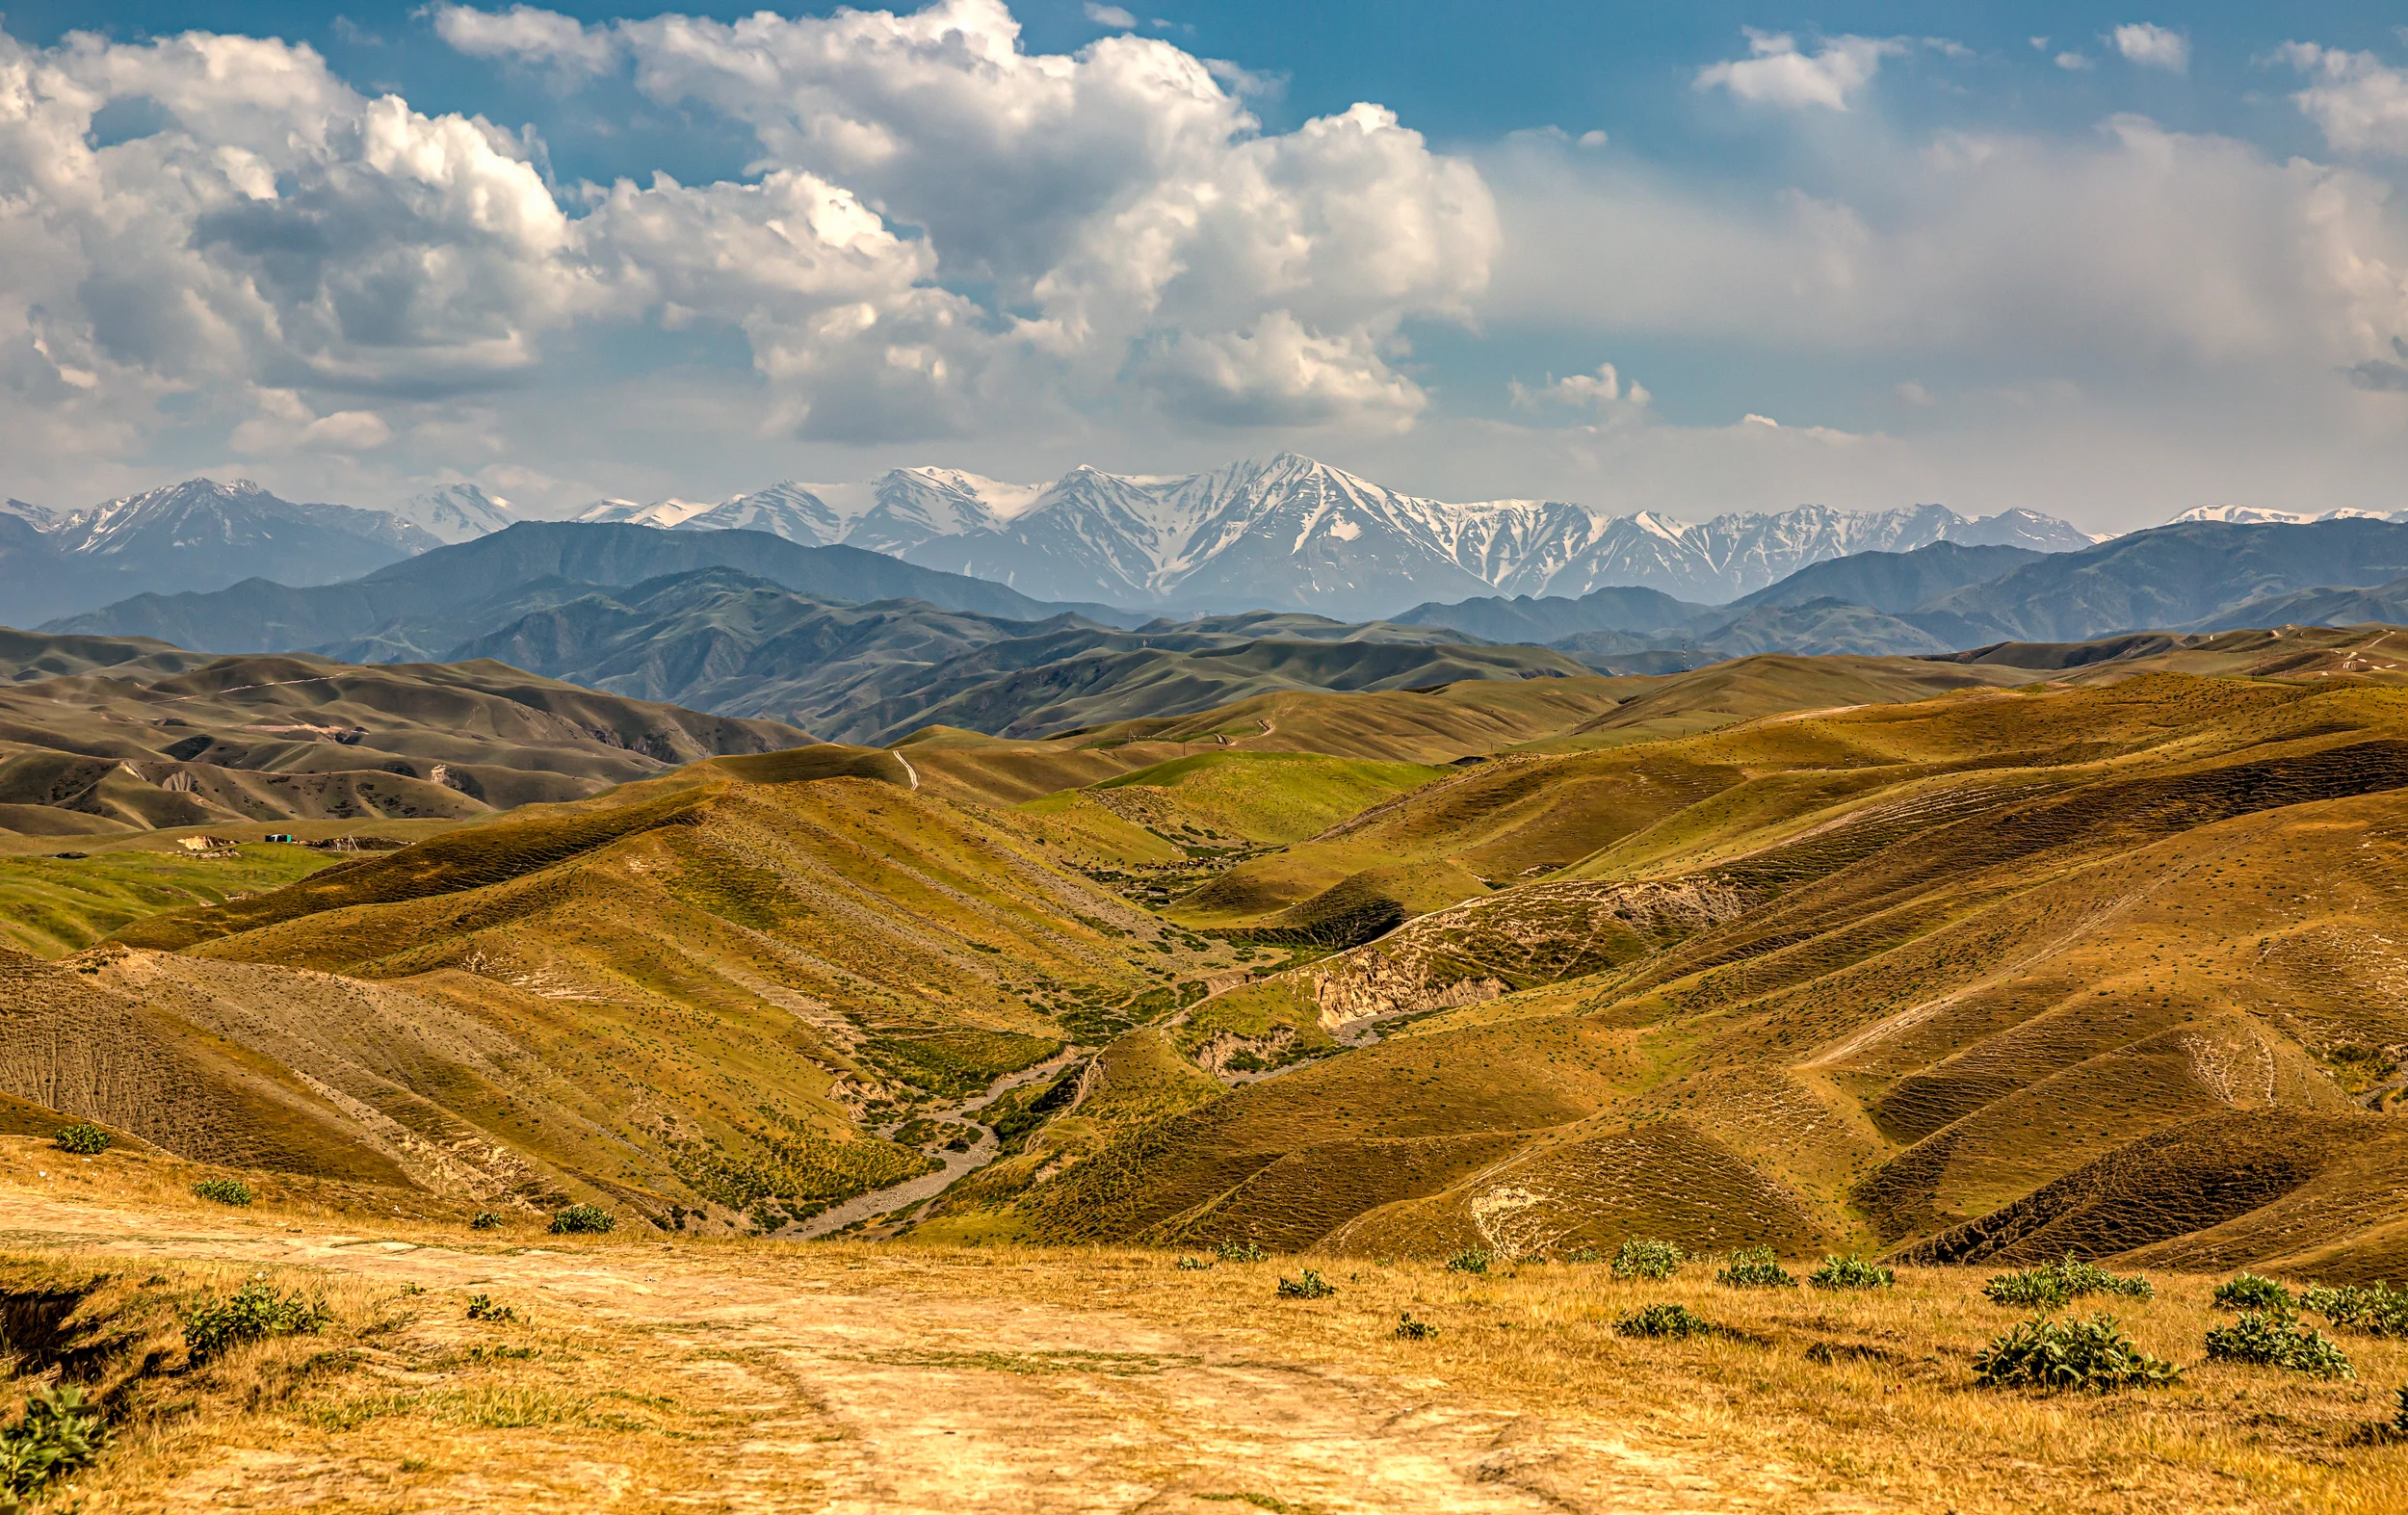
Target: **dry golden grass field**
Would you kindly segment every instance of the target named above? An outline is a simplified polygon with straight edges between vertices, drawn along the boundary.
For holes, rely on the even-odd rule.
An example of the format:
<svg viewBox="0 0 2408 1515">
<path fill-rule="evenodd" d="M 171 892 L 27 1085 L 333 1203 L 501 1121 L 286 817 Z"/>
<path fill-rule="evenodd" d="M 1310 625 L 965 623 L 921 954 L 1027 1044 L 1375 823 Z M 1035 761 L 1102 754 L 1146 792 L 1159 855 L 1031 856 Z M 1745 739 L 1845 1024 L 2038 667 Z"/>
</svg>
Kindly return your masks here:
<svg viewBox="0 0 2408 1515">
<path fill-rule="evenodd" d="M 2022 1314 L 1984 1301 L 1976 1269 L 1908 1268 L 1887 1292 L 1727 1290 L 1695 1264 L 1666 1282 L 1615 1281 L 1603 1265 L 1504 1261 L 1478 1276 L 1431 1261 L 1304 1255 L 1185 1270 L 1171 1254 L 1123 1249 L 953 1248 L 480 1233 L 304 1200 L 230 1212 L 151 1192 L 107 1155 L 69 1177 L 19 1141 L 0 1184 L 0 1287 L 21 1380 L 67 1366 L 95 1382 L 120 1417 L 115 1450 L 60 1494 L 88 1512 L 304 1508 L 343 1511 L 965 1510 L 1586 1511 L 2388 1511 L 2408 1498 L 2408 1440 L 2388 1432 L 2408 1343 L 2343 1337 L 2359 1376 L 2339 1382 L 2202 1360 L 2212 1278 L 2160 1273 L 2155 1299 L 2116 1305 L 2134 1341 L 2183 1369 L 2171 1388 L 2048 1397 L 1976 1387 L 1972 1356 Z M 179 1320 L 197 1305 L 260 1283 L 326 1300 L 328 1321 L 191 1365 Z M 1666 1343 L 1618 1335 L 1617 1318 L 1663 1301 L 1685 1303 L 1728 1334 Z M 1323 1300 L 1280 1299 L 1276 1283 L 1311 1267 L 1337 1288 Z M 517 1319 L 471 1319 L 479 1295 Z M 1404 1314 L 1438 1335 L 1398 1340 Z"/>
</svg>

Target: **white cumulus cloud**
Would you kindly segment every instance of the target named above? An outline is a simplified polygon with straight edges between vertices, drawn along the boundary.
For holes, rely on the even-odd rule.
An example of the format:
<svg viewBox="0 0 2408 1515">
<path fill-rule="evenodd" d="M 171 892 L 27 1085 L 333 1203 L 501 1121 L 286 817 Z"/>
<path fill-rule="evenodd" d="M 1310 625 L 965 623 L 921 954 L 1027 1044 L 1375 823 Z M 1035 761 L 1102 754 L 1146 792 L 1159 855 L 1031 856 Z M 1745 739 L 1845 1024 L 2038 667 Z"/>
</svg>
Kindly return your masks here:
<svg viewBox="0 0 2408 1515">
<path fill-rule="evenodd" d="M 1085 13 L 1088 21 L 1125 31 L 1135 30 L 1139 23 L 1134 13 L 1124 8 L 1095 3 L 1095 0 L 1088 0 L 1085 7 Z"/>
<path fill-rule="evenodd" d="M 2184 34 L 2155 24 L 2143 22 L 2118 25 L 2110 36 L 2119 54 L 2127 61 L 2142 66 L 2155 67 L 2179 73 L 2187 71 L 2190 58 L 2190 42 Z"/>
<path fill-rule="evenodd" d="M 1633 380 L 1626 386 L 1615 366 L 1609 361 L 1590 374 L 1576 374 L 1559 379 L 1550 375 L 1545 384 L 1528 387 L 1516 379 L 1507 387 L 1514 405 L 1529 409 L 1556 406 L 1610 415 L 1625 407 L 1644 407 L 1653 398 L 1644 386 Z"/>
<path fill-rule="evenodd" d="M 2300 110 L 2318 127 L 2328 144 L 2338 150 L 2408 156 L 2408 69 L 2387 66 L 2371 53 L 2324 48 L 2313 43 L 2290 42 L 2276 55 L 2309 76 L 2309 85 L 2293 97 Z"/>
<path fill-rule="evenodd" d="M 1904 52 L 1907 44 L 1898 39 L 1847 36 L 1828 39 L 1812 54 L 1801 51 L 1793 36 L 1747 29 L 1751 56 L 1718 63 L 1702 69 L 1693 83 L 1700 90 L 1722 88 L 1742 100 L 1790 108 L 1821 107 L 1837 111 L 1848 111 L 1852 98 L 1873 81 L 1883 58 Z"/>
<path fill-rule="evenodd" d="M 1354 417 L 1384 427 L 1421 408 L 1420 389 L 1387 360 L 1400 323 L 1412 316 L 1461 318 L 1485 284 L 1498 232 L 1486 187 L 1471 165 L 1436 154 L 1388 110 L 1367 104 L 1268 136 L 1211 65 L 1159 39 L 1105 37 L 1074 56 L 1030 54 L 1000 0 L 942 0 L 913 14 L 841 11 L 826 18 L 758 13 L 731 23 L 675 14 L 584 29 L 632 59 L 639 89 L 665 105 L 716 114 L 751 131 L 768 165 L 812 175 L 924 234 L 934 279 L 991 283 L 1006 317 L 957 310 L 889 365 L 936 389 L 958 388 L 983 371 L 1042 374 L 1066 396 L 1109 397 L 1132 375 L 1155 402 L 1201 420 L 1322 426 Z M 763 363 L 781 382 L 799 381 L 810 366 Z M 908 406 L 914 416 L 945 412 L 925 396 Z"/>
</svg>

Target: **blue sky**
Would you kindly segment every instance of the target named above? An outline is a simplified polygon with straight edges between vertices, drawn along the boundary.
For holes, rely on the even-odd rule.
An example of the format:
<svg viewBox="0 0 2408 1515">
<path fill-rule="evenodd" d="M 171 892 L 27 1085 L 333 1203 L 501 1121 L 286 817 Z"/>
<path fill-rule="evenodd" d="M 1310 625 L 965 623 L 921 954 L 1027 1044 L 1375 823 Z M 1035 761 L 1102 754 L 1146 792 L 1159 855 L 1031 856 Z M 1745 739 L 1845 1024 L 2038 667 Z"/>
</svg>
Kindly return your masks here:
<svg viewBox="0 0 2408 1515">
<path fill-rule="evenodd" d="M 0 307 L 0 491 L 66 507 L 194 470 L 249 473 L 288 492 L 371 504 L 463 479 L 548 513 L 604 494 L 705 496 L 929 461 L 1034 481 L 1076 463 L 1163 473 L 1287 446 L 1444 499 L 1541 495 L 1691 516 L 1813 502 L 1870 509 L 1935 498 L 1975 512 L 2020 505 L 2120 528 L 2206 503 L 2398 509 L 2408 448 L 2408 54 L 2397 13 L 2368 5 L 2185 6 L 1226 4 L 1190 8 L 969 0 L 831 19 L 832 8 L 681 8 L 18 3 L 6 13 L 0 86 L 38 103 L 1 142 Z"/>
</svg>

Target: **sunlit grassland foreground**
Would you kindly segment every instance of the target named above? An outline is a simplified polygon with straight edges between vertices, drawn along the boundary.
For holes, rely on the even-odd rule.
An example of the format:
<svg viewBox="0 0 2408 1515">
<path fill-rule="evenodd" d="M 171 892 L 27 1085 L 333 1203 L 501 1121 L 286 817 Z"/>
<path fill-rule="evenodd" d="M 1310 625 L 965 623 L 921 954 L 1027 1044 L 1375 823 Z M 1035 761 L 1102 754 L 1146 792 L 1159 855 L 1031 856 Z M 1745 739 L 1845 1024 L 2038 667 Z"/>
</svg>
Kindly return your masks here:
<svg viewBox="0 0 2408 1515">
<path fill-rule="evenodd" d="M 1136 1250 L 806 1245 L 753 1240 L 547 1237 L 524 1221 L 483 1236 L 458 1224 L 377 1220 L 356 1193 L 223 1211 L 170 1196 L 154 1166 L 110 1155 L 63 1162 L 18 1140 L 0 1178 L 0 1271 L 19 1391 L 72 1368 L 113 1408 L 115 1447 L 57 1492 L 57 1507 L 102 1511 L 309 1507 L 327 1510 L 1003 1509 L 1542 1510 L 2396 1510 L 2408 1502 L 2408 1446 L 2384 1429 L 2408 1369 L 2408 1343 L 2337 1332 L 2358 1376 L 2335 1381 L 2202 1360 L 2215 1277 L 2158 1274 L 2156 1297 L 2107 1302 L 2138 1346 L 2182 1369 L 2171 1388 L 2050 1397 L 1976 1387 L 1974 1355 L 2028 1313 L 1986 1301 L 1980 1269 L 1907 1268 L 1888 1291 L 1731 1290 L 1695 1261 L 1663 1282 L 1614 1279 L 1605 1262 L 1495 1261 L 1479 1275 L 1433 1261 L 1298 1256 L 1183 1267 L 1176 1254 Z M 233 1346 L 196 1365 L 185 1322 L 248 1285 L 326 1303 L 324 1327 Z M 1720 1328 L 1708 1337 L 1654 1342 L 1617 1333 L 1619 1318 L 1672 1301 Z M 1326 1299 L 1278 1297 L 1308 1267 L 1336 1288 Z M 1404 1315 L 1438 1334 L 1400 1341 Z"/>
</svg>

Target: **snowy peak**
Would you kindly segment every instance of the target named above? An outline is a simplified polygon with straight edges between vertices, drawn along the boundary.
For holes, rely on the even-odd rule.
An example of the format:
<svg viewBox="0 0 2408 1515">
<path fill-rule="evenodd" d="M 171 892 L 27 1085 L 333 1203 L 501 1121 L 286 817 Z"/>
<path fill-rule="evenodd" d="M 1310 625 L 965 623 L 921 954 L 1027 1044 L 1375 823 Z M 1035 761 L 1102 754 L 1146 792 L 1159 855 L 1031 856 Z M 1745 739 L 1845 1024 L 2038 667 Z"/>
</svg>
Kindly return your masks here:
<svg viewBox="0 0 2408 1515">
<path fill-rule="evenodd" d="M 588 508 L 572 519 L 583 522 L 640 524 L 664 529 L 674 529 L 690 519 L 714 509 L 713 503 L 683 500 L 674 497 L 645 504 L 618 498 L 606 498 Z"/>
<path fill-rule="evenodd" d="M 2313 514 L 2244 506 L 2224 505 L 2196 507 L 2175 515 L 2167 524 L 2181 524 L 2192 522 L 2212 522 L 2232 524 L 2306 524 L 2318 521 L 2346 519 L 2384 519 L 2398 520 L 2408 516 L 2408 510 L 2386 516 L 2379 512 L 2356 509 L 2344 508 Z"/>
<path fill-rule="evenodd" d="M 50 509 L 13 498 L 0 502 L 0 514 L 21 521 L 41 533 L 53 532 L 61 524 L 63 517 Z"/>
<path fill-rule="evenodd" d="M 203 477 L 103 503 L 62 518 L 47 533 L 62 555 L 98 559 L 178 550 L 257 548 L 276 538 L 278 533 L 303 526 L 390 547 L 400 557 L 442 544 L 432 533 L 390 513 L 342 506 L 285 502 L 248 479 L 223 483 Z"/>
<path fill-rule="evenodd" d="M 490 496 L 474 483 L 453 483 L 406 500 L 387 513 L 420 528 L 446 544 L 463 542 L 506 529 L 517 519 L 508 500 Z"/>
<path fill-rule="evenodd" d="M 734 498 L 674 523 L 677 530 L 712 530 L 732 529 L 764 531 L 805 545 L 825 545 L 841 538 L 845 523 L 811 487 L 790 482 Z"/>
</svg>

